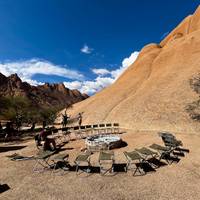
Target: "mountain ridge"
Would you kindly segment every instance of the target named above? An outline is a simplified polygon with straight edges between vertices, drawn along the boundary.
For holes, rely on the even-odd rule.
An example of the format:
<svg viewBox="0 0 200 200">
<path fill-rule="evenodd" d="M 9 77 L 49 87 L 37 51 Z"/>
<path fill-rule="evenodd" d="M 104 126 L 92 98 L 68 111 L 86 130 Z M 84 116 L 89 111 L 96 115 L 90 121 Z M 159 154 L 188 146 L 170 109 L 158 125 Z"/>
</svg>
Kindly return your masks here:
<svg viewBox="0 0 200 200">
<path fill-rule="evenodd" d="M 59 105 L 59 106 L 64 107 L 76 103 L 85 99 L 89 97 L 87 96 L 89 95 L 80 93 L 78 90 L 71 90 L 65 87 L 63 83 L 52 83 L 54 84 L 45 83 L 44 85 L 34 86 L 31 85 L 26 82 L 22 82 L 22 81 L 18 76 L 17 74 L 13 74 L 7 77 L 0 73 L 0 96 L 6 97 L 7 96 L 13 96 L 11 97 L 21 96 L 25 97 L 31 101 L 34 106 L 40 107 L 44 107 L 46 106 L 51 107 Z"/>
</svg>

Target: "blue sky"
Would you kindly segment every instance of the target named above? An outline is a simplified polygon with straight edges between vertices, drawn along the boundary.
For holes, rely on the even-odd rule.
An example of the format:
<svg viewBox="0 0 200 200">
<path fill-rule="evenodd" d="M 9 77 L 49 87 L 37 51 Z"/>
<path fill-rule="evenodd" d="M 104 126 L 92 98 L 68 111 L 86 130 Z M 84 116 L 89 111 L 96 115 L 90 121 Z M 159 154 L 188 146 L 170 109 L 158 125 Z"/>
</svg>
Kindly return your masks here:
<svg viewBox="0 0 200 200">
<path fill-rule="evenodd" d="M 24 80 L 34 84 L 40 84 L 46 82 L 65 82 L 66 86 L 79 89 L 84 92 L 91 94 L 112 83 L 129 64 L 134 61 L 141 48 L 148 43 L 155 42 L 159 43 L 163 36 L 172 30 L 185 17 L 194 12 L 200 2 L 196 0 L 122 0 L 36 0 L 0 0 L 0 71 L 6 75 L 16 72 Z M 127 58 L 125 63 L 122 62 Z"/>
</svg>

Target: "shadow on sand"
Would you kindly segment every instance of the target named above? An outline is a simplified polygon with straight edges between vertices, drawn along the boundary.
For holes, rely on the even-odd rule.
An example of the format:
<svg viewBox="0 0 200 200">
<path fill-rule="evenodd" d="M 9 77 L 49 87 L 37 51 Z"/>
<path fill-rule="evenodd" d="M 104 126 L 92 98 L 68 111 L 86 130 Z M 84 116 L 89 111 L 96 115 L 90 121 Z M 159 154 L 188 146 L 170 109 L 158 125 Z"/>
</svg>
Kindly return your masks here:
<svg viewBox="0 0 200 200">
<path fill-rule="evenodd" d="M 18 150 L 22 149 L 28 146 L 6 146 L 4 147 L 0 147 L 0 153 L 5 152 Z"/>
<path fill-rule="evenodd" d="M 148 160 L 149 163 L 153 165 L 157 168 L 166 166 L 167 164 L 167 163 L 160 160 L 156 158 L 152 158 Z"/>
<path fill-rule="evenodd" d="M 2 184 L 4 185 L 0 185 L 0 194 L 10 189 L 10 187 L 6 184 Z"/>
</svg>

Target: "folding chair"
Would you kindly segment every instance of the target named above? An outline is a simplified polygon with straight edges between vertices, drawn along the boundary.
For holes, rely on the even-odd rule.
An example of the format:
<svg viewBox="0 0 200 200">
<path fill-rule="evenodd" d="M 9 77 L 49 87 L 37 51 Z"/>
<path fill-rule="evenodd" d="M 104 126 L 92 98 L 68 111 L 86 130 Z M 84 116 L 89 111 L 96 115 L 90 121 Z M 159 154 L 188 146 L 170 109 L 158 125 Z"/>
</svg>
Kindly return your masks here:
<svg viewBox="0 0 200 200">
<path fill-rule="evenodd" d="M 173 134 L 166 132 L 159 132 L 158 134 L 162 139 L 166 147 L 167 146 L 176 147 L 183 146 L 183 144 L 181 140 L 177 140 L 175 136 Z"/>
<path fill-rule="evenodd" d="M 101 134 L 106 133 L 106 129 L 105 124 L 99 124 L 99 130 Z"/>
<path fill-rule="evenodd" d="M 107 123 L 106 126 L 106 133 L 111 133 L 112 135 L 112 124 L 111 123 Z"/>
<path fill-rule="evenodd" d="M 150 148 L 156 150 L 159 154 L 160 155 L 159 160 L 164 159 L 166 160 L 168 164 L 170 164 L 173 162 L 170 163 L 169 160 L 170 162 L 169 158 L 171 154 L 173 151 L 173 149 L 169 147 L 165 147 L 157 144 L 153 144 L 149 146 Z"/>
<path fill-rule="evenodd" d="M 87 134 L 87 136 L 91 134 L 92 134 L 92 125 L 87 125 L 85 126 L 86 130 L 85 130 Z"/>
<path fill-rule="evenodd" d="M 99 133 L 98 124 L 94 124 L 93 126 L 92 124 L 92 128 L 93 132 L 92 130 L 93 134 L 96 134 L 96 131 L 98 135 Z"/>
<path fill-rule="evenodd" d="M 59 154 L 55 156 L 56 157 L 51 158 L 51 160 L 54 164 L 54 167 L 52 173 L 55 173 L 57 168 L 58 168 L 64 171 L 68 171 L 69 169 L 69 162 L 68 158 L 69 160 L 69 155 L 67 154 Z"/>
<path fill-rule="evenodd" d="M 90 163 L 90 157 L 91 153 L 89 152 L 85 152 L 87 153 L 82 153 L 77 156 L 74 162 L 76 166 L 76 175 L 78 175 L 79 168 L 80 169 L 82 170 L 82 172 L 90 173 L 91 169 L 90 171 L 91 164 Z M 82 169 L 80 168 L 82 167 L 86 167 L 86 169 Z"/>
<path fill-rule="evenodd" d="M 166 147 L 167 146 L 177 149 L 175 148 L 179 148 L 180 146 L 184 146 L 183 145 L 182 141 L 178 140 L 177 139 L 172 137 L 168 137 L 162 136 L 162 139 Z"/>
<path fill-rule="evenodd" d="M 86 126 L 80 126 L 80 134 L 79 132 L 81 139 L 83 139 L 87 137 L 87 133 Z"/>
<path fill-rule="evenodd" d="M 119 123 L 113 123 L 113 132 L 119 134 Z"/>
<path fill-rule="evenodd" d="M 175 138 L 175 137 L 172 133 L 166 132 L 158 132 L 158 134 L 161 138 L 163 136 L 167 137 L 171 137 Z"/>
<path fill-rule="evenodd" d="M 141 168 L 141 164 L 142 164 L 144 160 L 142 156 L 136 151 L 126 152 L 125 150 L 124 154 L 126 158 L 127 163 L 125 169 L 127 172 L 129 168 L 129 170 L 134 170 L 133 172 L 133 176 L 135 175 L 137 171 L 142 175 L 146 174 L 145 170 L 144 172 L 143 170 L 143 174 L 140 169 Z M 132 166 L 135 165 L 135 167 Z"/>
<path fill-rule="evenodd" d="M 40 151 L 36 157 L 35 156 L 35 161 L 36 161 L 34 166 L 33 168 L 33 172 L 43 172 L 47 169 L 50 169 L 51 167 L 50 163 L 49 165 L 49 161 L 50 157 L 56 152 L 50 151 Z M 37 167 L 40 166 L 42 167 Z"/>
<path fill-rule="evenodd" d="M 112 173 L 114 170 L 113 165 L 115 160 L 114 159 L 114 152 L 109 151 L 111 152 L 109 152 L 101 151 L 99 155 L 99 159 L 100 173 L 102 175 L 104 175 L 108 172 Z M 108 168 L 103 167 L 106 165 L 110 165 L 110 167 Z"/>
<path fill-rule="evenodd" d="M 152 159 L 156 158 L 158 155 L 158 153 L 149 149 L 145 147 L 141 147 L 143 148 L 135 149 L 138 153 L 142 155 L 143 161 L 144 162 L 146 162 L 152 166 L 153 164 L 150 162 L 148 162 Z M 156 167 L 155 165 L 154 167 Z"/>
</svg>

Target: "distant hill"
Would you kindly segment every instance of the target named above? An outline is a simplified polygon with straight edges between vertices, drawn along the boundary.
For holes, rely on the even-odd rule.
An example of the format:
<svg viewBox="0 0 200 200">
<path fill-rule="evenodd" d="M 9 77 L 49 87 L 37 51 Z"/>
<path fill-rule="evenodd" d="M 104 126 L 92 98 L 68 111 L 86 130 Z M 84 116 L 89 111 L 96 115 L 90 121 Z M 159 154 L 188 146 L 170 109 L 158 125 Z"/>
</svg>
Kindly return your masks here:
<svg viewBox="0 0 200 200">
<path fill-rule="evenodd" d="M 46 83 L 43 85 L 37 86 L 33 86 L 29 84 L 26 82 L 22 82 L 22 81 L 18 76 L 17 74 L 13 74 L 7 77 L 0 73 L 0 97 L 13 96 L 13 97 L 20 96 L 26 97 L 30 100 L 33 105 L 33 106 L 40 107 L 50 107 L 59 106 L 64 108 L 65 106 L 79 102 L 89 97 L 87 96 L 89 95 L 80 93 L 78 90 L 71 90 L 65 87 L 63 83 L 56 84 L 52 84 Z"/>
<path fill-rule="evenodd" d="M 187 106 L 192 102 L 197 100 L 198 96 L 191 88 L 190 79 L 195 76 L 200 72 L 200 6 L 194 14 L 187 17 L 159 44 L 149 44 L 142 49 L 137 59 L 119 78 L 115 83 L 93 96 L 84 101 L 74 105 L 70 112 L 72 116 L 83 111 L 83 123 L 119 122 L 122 127 L 129 128 L 136 130 L 165 130 L 183 132 L 199 132 L 200 128 L 200 124 L 191 118 L 186 110 Z"/>
</svg>

